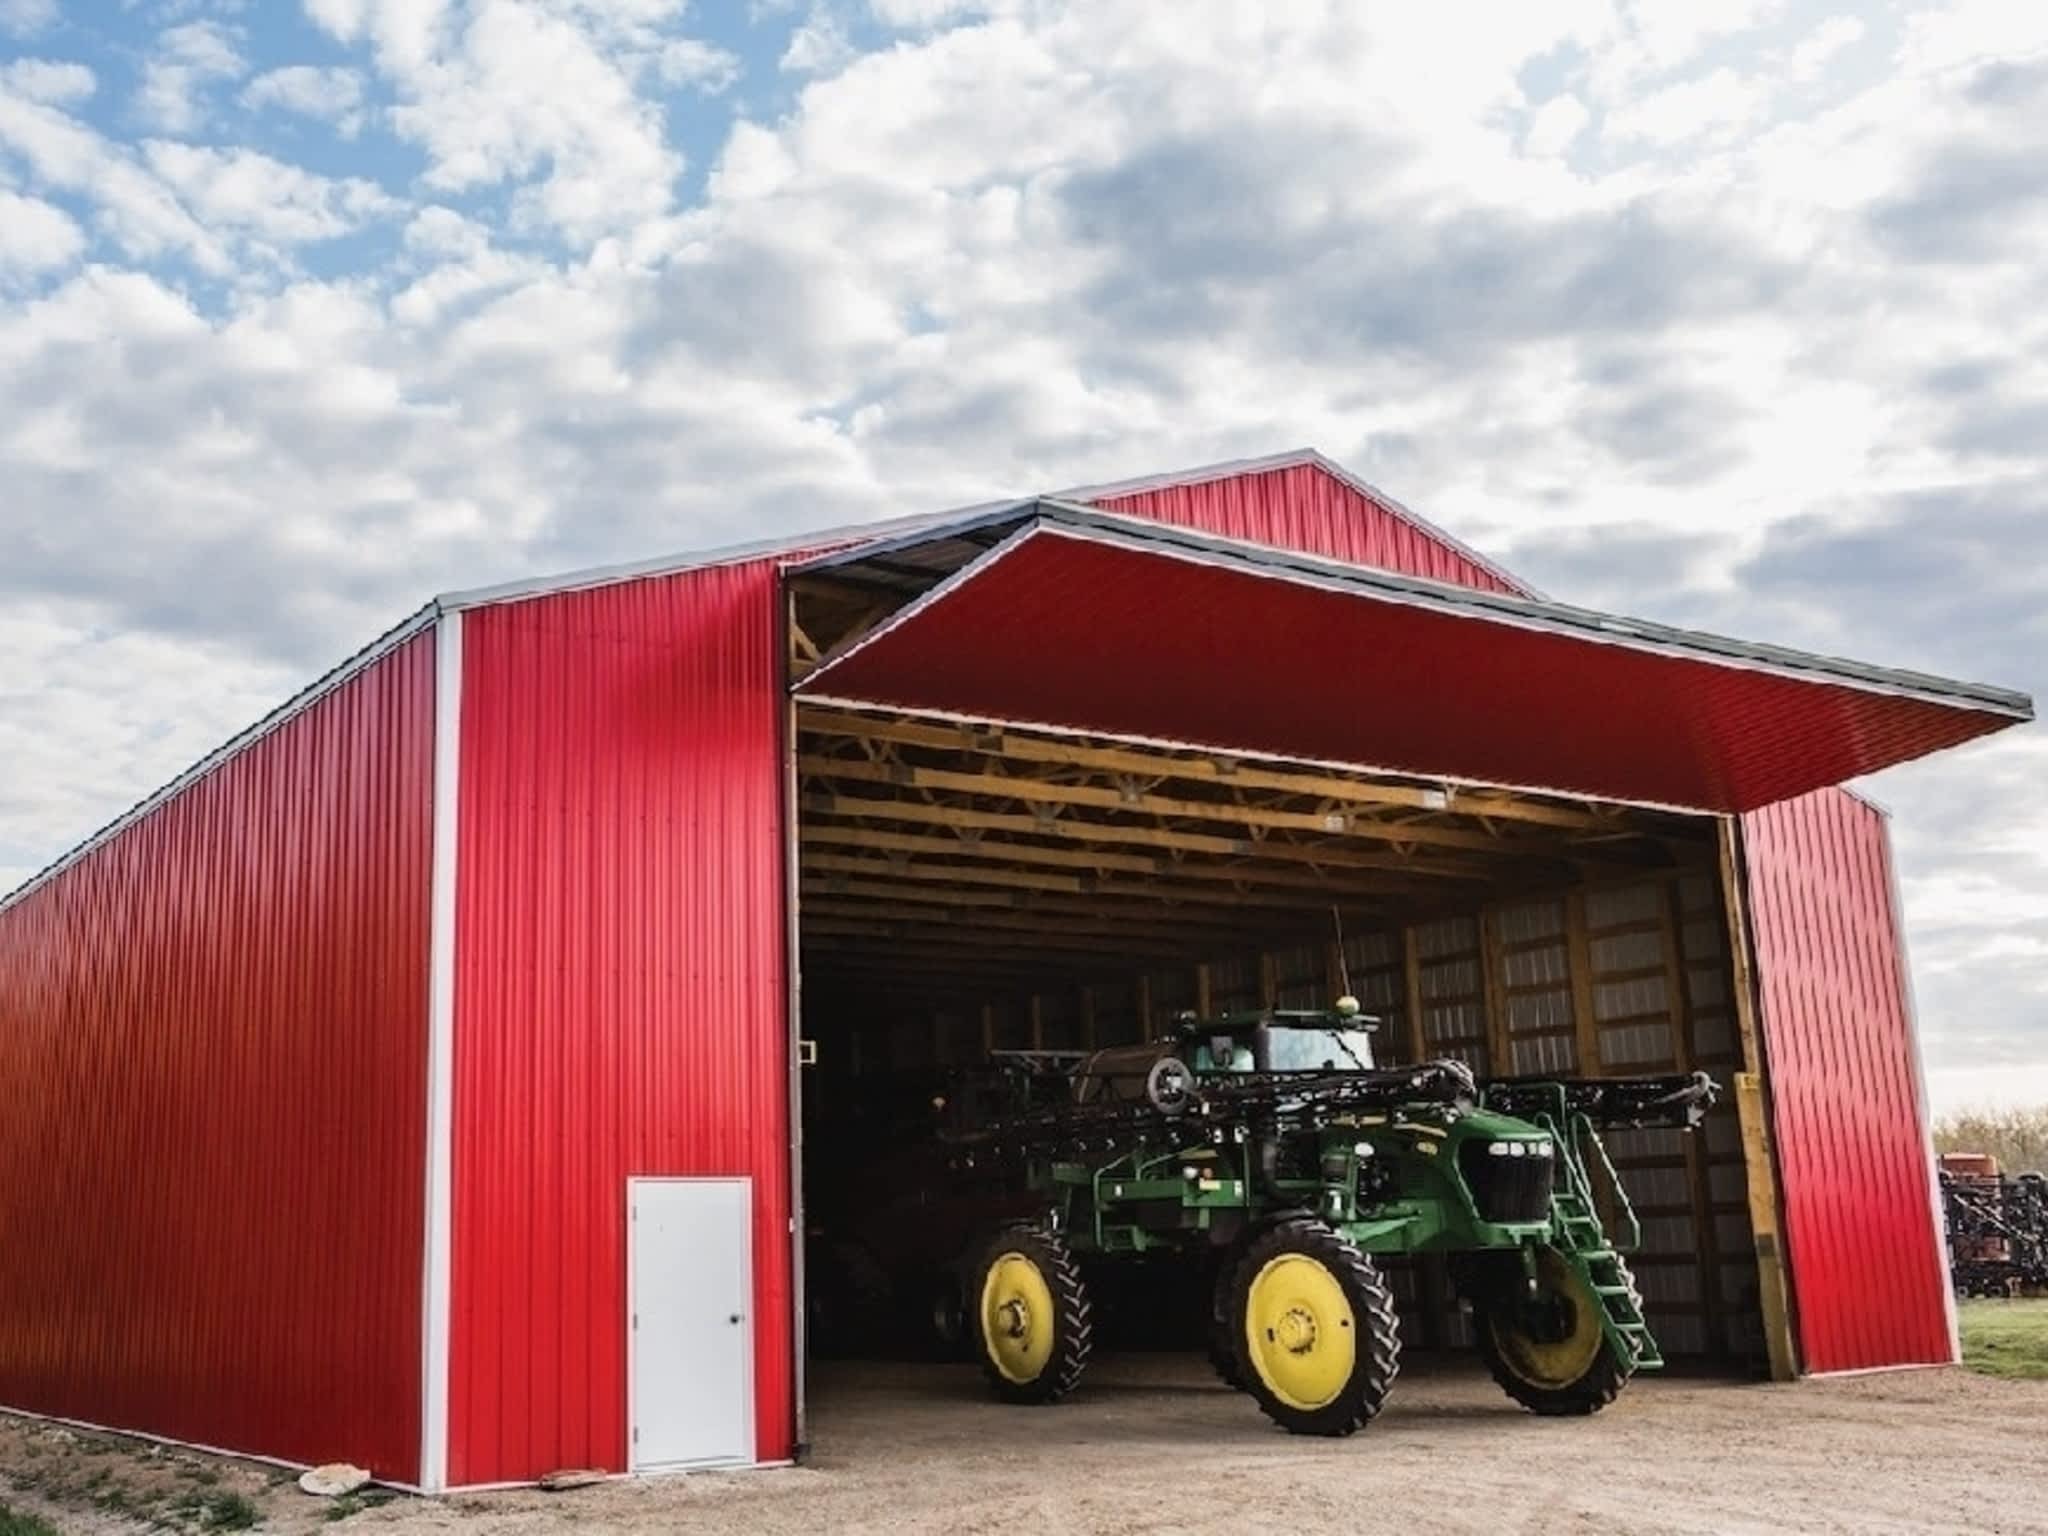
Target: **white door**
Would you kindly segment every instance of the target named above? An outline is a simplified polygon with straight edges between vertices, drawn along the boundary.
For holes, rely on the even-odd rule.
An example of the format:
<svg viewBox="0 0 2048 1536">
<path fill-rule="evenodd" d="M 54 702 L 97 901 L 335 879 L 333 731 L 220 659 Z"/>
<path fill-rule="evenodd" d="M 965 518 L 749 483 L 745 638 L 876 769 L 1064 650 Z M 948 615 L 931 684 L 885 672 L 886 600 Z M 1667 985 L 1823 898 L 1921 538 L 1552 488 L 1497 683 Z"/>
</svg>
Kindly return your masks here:
<svg viewBox="0 0 2048 1536">
<path fill-rule="evenodd" d="M 751 1251 L 751 1183 L 745 1179 L 634 1179 L 628 1181 L 630 1462 L 634 1471 L 693 1465 L 754 1461 Z"/>
</svg>

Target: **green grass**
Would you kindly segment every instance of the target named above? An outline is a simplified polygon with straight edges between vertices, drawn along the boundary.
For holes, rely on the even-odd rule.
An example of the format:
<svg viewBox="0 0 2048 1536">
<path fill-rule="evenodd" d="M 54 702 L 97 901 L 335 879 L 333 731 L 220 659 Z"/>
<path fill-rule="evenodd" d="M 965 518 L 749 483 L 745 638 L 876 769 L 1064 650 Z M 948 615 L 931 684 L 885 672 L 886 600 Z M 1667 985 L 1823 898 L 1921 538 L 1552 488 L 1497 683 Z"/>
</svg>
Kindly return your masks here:
<svg viewBox="0 0 2048 1536">
<path fill-rule="evenodd" d="M 1960 1302 L 1960 1328 L 1965 1366 L 1983 1373 L 2010 1379 L 2048 1380 L 2048 1299 L 1987 1300 L 1975 1299 Z"/>
<path fill-rule="evenodd" d="M 168 1513 L 189 1526 L 206 1532 L 244 1530 L 252 1528 L 260 1522 L 261 1516 L 255 1504 L 239 1493 L 221 1491 L 203 1492 L 193 1490 L 181 1494 L 168 1505 Z"/>
<path fill-rule="evenodd" d="M 325 1513 L 326 1522 L 336 1523 L 349 1519 L 365 1510 L 377 1508 L 396 1499 L 397 1495 L 387 1490 L 372 1487 L 333 1499 Z"/>
<path fill-rule="evenodd" d="M 0 1502 L 0 1536 L 58 1536 L 56 1529 L 47 1522 L 35 1516 L 19 1512 Z"/>
</svg>

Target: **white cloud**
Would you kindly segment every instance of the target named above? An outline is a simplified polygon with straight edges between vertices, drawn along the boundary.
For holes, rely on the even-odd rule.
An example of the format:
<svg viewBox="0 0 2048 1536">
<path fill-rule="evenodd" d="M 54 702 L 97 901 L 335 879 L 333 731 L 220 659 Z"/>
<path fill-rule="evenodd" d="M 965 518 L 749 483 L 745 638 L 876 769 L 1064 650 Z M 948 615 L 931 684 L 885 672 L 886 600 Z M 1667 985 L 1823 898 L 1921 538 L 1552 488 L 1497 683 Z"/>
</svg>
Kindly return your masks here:
<svg viewBox="0 0 2048 1536">
<path fill-rule="evenodd" d="M 352 136 L 362 128 L 363 76 L 351 68 L 295 65 L 271 70 L 252 78 L 241 94 L 241 103 L 252 109 L 275 108 L 333 123 L 344 136 Z"/>
<path fill-rule="evenodd" d="M 968 16 L 1016 7 L 992 3 L 988 0 L 870 0 L 869 9 L 876 19 L 885 25 L 903 28 L 926 27 Z"/>
<path fill-rule="evenodd" d="M 1591 117 L 1584 103 L 1573 94 L 1564 93 L 1545 102 L 1532 119 L 1524 141 L 1525 151 L 1533 156 L 1546 157 L 1561 155 L 1571 146 Z"/>
<path fill-rule="evenodd" d="M 433 256 L 448 257 L 470 257 L 480 254 L 490 246 L 490 233 L 486 226 L 446 207 L 436 205 L 420 209 L 406 227 L 404 238 L 409 249 Z"/>
<path fill-rule="evenodd" d="M 34 58 L 22 58 L 0 68 L 0 81 L 13 91 L 31 100 L 52 105 L 67 105 L 90 98 L 96 88 L 96 77 L 90 68 L 78 63 Z"/>
<path fill-rule="evenodd" d="M 205 230 L 158 180 L 138 166 L 130 154 L 60 110 L 13 92 L 0 82 L 0 143 L 17 155 L 40 184 L 80 196 L 93 204 L 95 222 L 132 258 L 148 260 L 179 253 L 208 273 L 223 274 L 232 269 L 224 244 Z"/>
<path fill-rule="evenodd" d="M 823 9 L 814 9 L 803 23 L 795 28 L 779 61 L 779 68 L 786 72 L 805 74 L 827 74 L 842 68 L 854 58 L 855 51 L 843 25 L 835 14 Z"/>
<path fill-rule="evenodd" d="M 1824 21 L 1790 50 L 1787 72 L 1796 80 L 1811 80 L 1820 74 L 1837 56 L 1863 38 L 1867 29 L 1861 20 L 1852 16 L 1833 16 Z"/>
<path fill-rule="evenodd" d="M 1597 0 L 1553 8 L 996 6 L 883 0 L 891 46 L 858 58 L 820 52 L 781 116 L 735 125 L 692 206 L 676 206 L 678 156 L 658 98 L 715 56 L 670 0 L 309 0 L 424 164 L 410 220 L 379 191 L 239 146 L 119 145 L 0 78 L 0 144 L 34 191 L 61 191 L 131 266 L 181 255 L 225 279 L 192 301 L 169 275 L 88 267 L 0 304 L 0 473 L 30 517 L 0 575 L 0 865 L 32 864 L 254 713 L 249 695 L 311 672 L 438 588 L 1316 441 L 1474 542 L 1506 548 L 1560 595 L 1728 620 L 1740 632 L 1971 670 L 2027 686 L 2042 654 L 2021 579 L 1923 549 L 1907 585 L 1853 583 L 1901 539 L 1854 540 L 1908 505 L 1919 526 L 1980 528 L 2048 505 L 2048 461 L 2029 413 L 2048 402 L 2038 228 L 2048 197 L 2028 152 L 2033 65 L 2016 53 L 1994 74 L 1927 64 L 2013 36 L 1995 16 L 1907 27 L 1895 77 L 1861 83 L 1826 62 L 1845 29 L 1780 27 L 1770 8 L 1615 13 Z M 1901 857 L 1928 1018 L 1982 1013 L 2010 1040 L 2037 956 L 2004 940 L 2041 917 L 2048 872 L 1943 820 L 1943 809 L 2013 799 L 2033 760 L 1967 754 L 1930 763 L 1900 799 Z M 317 280 L 293 275 L 291 248 L 384 217 L 403 231 L 385 265 Z M 1788 591 L 1743 559 L 1805 527 L 1838 534 L 1810 587 Z M 6 693 L 12 662 L 65 668 L 63 708 Z M 114 719 L 107 770 L 74 787 L 60 769 L 102 745 L 82 701 Z M 1943 1070 L 1972 1070 L 1993 1046 L 1929 1024 Z M 154 753 L 147 723 L 204 720 L 207 739 Z M 1582 536 L 1602 570 L 1563 559 Z M 1534 62 L 1558 77 L 1528 101 Z"/>
<path fill-rule="evenodd" d="M 656 70 L 663 83 L 672 86 L 691 86 L 714 94 L 728 88 L 740 78 L 741 66 L 739 58 L 729 51 L 693 38 L 680 38 L 663 43 L 656 54 Z"/>
<path fill-rule="evenodd" d="M 57 0 L 0 0 L 0 32 L 23 37 L 32 36 L 55 23 L 59 14 Z"/>
<path fill-rule="evenodd" d="M 76 222 L 62 210 L 40 199 L 24 196 L 0 187 L 0 277 L 40 275 L 68 265 L 82 253 L 86 241 Z"/>
<path fill-rule="evenodd" d="M 143 146 L 147 164 L 211 228 L 247 235 L 267 244 L 293 245 L 333 238 L 358 228 L 370 220 L 397 212 L 400 205 L 373 183 L 359 178 L 336 179 L 320 176 L 248 149 L 221 150 L 165 140 L 150 140 Z"/>
<path fill-rule="evenodd" d="M 584 244 L 668 212 L 683 159 L 667 145 L 662 110 L 637 92 L 635 81 L 674 40 L 662 28 L 682 13 L 673 0 L 642 0 L 638 5 L 589 7 L 575 0 L 478 0 L 459 11 L 433 0 L 411 5 L 315 0 L 312 15 L 342 41 L 367 40 L 399 96 L 391 118 L 395 130 L 427 151 L 426 186 L 447 193 L 516 182 L 515 211 L 522 224 Z"/>
<path fill-rule="evenodd" d="M 136 111 L 146 123 L 162 132 L 187 135 L 201 126 L 210 110 L 206 97 L 214 84 L 239 77 L 246 69 L 233 33 L 215 20 L 199 20 L 171 27 L 158 36 L 156 48 L 144 67 L 143 78 L 135 99 Z"/>
<path fill-rule="evenodd" d="M 1609 110 L 1603 125 L 1603 134 L 1610 139 L 1647 141 L 1662 147 L 1702 138 L 1723 139 L 1756 121 L 1768 97 L 1762 83 L 1724 67 L 1707 75 L 1671 85 Z"/>
</svg>

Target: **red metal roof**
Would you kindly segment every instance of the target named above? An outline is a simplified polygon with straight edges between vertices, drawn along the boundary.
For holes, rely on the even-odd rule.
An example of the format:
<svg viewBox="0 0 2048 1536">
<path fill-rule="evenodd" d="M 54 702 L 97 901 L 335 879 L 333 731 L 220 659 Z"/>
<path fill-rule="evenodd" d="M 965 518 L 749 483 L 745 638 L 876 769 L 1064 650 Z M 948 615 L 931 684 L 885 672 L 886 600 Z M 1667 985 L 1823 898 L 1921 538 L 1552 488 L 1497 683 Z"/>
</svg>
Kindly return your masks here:
<svg viewBox="0 0 2048 1536">
<path fill-rule="evenodd" d="M 844 702 L 985 718 L 1701 810 L 1744 811 L 1935 751 L 2032 716 L 2024 695 L 1708 636 L 1544 602 L 1422 581 L 1040 502 L 1022 517 L 987 515 L 923 535 L 944 558 L 925 570 L 938 584 L 806 677 L 799 691 Z M 843 577 L 918 569 L 918 546 L 907 537 L 824 558 Z"/>
</svg>

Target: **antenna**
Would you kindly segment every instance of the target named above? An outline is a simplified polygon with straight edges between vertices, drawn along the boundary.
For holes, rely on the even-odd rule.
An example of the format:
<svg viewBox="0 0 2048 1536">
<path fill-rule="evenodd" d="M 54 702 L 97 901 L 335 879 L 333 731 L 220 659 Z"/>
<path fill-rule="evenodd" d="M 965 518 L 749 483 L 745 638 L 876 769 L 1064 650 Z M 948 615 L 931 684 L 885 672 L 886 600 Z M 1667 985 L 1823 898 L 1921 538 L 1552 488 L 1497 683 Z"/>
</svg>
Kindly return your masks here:
<svg viewBox="0 0 2048 1536">
<path fill-rule="evenodd" d="M 1334 902 L 1330 908 L 1335 932 L 1337 956 L 1343 995 L 1348 997 L 1353 995 L 1348 969 L 1348 956 L 1345 949 L 1340 910 Z"/>
</svg>

